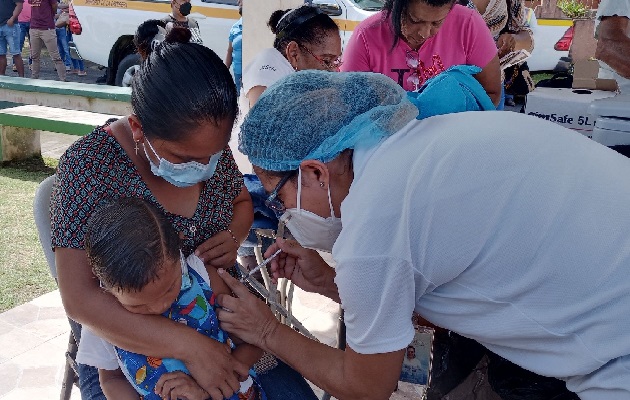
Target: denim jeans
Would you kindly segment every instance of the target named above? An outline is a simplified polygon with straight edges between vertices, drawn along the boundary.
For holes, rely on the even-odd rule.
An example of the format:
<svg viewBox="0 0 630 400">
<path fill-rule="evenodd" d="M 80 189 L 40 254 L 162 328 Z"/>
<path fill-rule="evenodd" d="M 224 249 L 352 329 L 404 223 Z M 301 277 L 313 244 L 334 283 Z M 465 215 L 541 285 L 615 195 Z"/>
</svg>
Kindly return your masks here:
<svg viewBox="0 0 630 400">
<path fill-rule="evenodd" d="M 10 27 L 5 23 L 4 25 L 0 25 L 0 55 L 4 56 L 8 54 L 12 56 L 20 54 L 20 49 L 18 48 L 19 40 L 19 28 L 17 24 Z"/>
<path fill-rule="evenodd" d="M 18 24 L 20 29 L 19 36 L 19 47 L 21 51 L 24 47 L 24 45 L 26 37 L 28 37 L 29 33 L 30 26 L 30 22 L 19 22 Z M 30 52 L 30 47 L 29 49 L 29 65 L 32 61 L 31 62 Z M 30 39 L 29 37 L 29 41 L 30 43 Z"/>
<path fill-rule="evenodd" d="M 77 364 L 77 368 L 79 377 L 79 386 L 82 400 L 106 400 L 100 385 L 98 370 L 94 367 L 82 364 Z"/>
<path fill-rule="evenodd" d="M 498 107 L 497 105 L 497 110 L 501 111 L 505 110 L 505 100 L 506 96 L 504 84 L 502 81 L 501 96 L 500 101 Z"/>
<path fill-rule="evenodd" d="M 258 378 L 267 396 L 268 400 L 319 400 L 310 386 L 302 376 L 282 361 L 278 360 L 278 366 L 267 372 L 259 374 Z"/>
<path fill-rule="evenodd" d="M 74 70 L 83 71 L 85 70 L 84 63 L 83 59 L 79 59 L 71 58 L 71 59 L 72 63 L 72 67 Z M 68 29 L 67 34 L 67 41 L 69 47 L 69 43 L 73 40 L 72 34 Z M 70 52 L 70 57 L 71 57 L 71 53 Z"/>
<path fill-rule="evenodd" d="M 68 43 L 67 35 L 67 31 L 65 27 L 61 28 L 56 28 L 57 44 L 60 56 L 66 67 L 68 69 L 72 68 L 72 63 Z"/>
<path fill-rule="evenodd" d="M 258 378 L 267 396 L 267 400 L 318 400 L 318 398 L 304 378 L 297 372 L 284 363 L 278 360 L 278 366 L 271 370 L 263 374 L 259 374 Z M 100 386 L 98 372 L 96 368 L 78 363 L 79 380 L 81 396 L 82 400 L 107 400 L 104 395 Z"/>
</svg>

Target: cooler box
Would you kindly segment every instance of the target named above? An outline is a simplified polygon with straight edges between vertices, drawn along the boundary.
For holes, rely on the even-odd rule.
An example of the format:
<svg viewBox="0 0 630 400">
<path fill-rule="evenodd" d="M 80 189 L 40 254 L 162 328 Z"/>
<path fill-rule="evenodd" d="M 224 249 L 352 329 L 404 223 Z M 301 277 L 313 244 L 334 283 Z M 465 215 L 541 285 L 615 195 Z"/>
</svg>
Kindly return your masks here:
<svg viewBox="0 0 630 400">
<path fill-rule="evenodd" d="M 609 147 L 623 145 L 630 145 L 630 95 L 626 94 L 622 95 L 621 94 L 614 97 L 593 101 L 589 108 L 589 114 L 596 116 L 595 126 L 592 132 L 592 139 Z"/>
<path fill-rule="evenodd" d="M 591 103 L 595 100 L 602 99 L 614 96 L 615 92 L 596 90 L 557 88 L 550 88 L 540 87 L 528 94 L 525 114 L 548 120 L 591 137 L 592 132 L 595 125 L 596 116 L 592 115 L 589 110 Z"/>
</svg>

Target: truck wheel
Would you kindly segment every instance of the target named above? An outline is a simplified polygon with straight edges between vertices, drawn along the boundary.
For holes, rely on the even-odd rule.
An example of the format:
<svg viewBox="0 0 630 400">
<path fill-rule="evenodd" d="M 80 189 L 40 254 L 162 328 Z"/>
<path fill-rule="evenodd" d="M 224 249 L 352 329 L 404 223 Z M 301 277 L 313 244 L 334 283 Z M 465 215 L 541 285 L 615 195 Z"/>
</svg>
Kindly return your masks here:
<svg viewBox="0 0 630 400">
<path fill-rule="evenodd" d="M 119 63 L 116 75 L 115 82 L 116 86 L 120 86 L 127 87 L 131 86 L 131 80 L 133 76 L 138 69 L 141 63 L 140 57 L 137 53 L 133 53 L 128 55 Z"/>
</svg>

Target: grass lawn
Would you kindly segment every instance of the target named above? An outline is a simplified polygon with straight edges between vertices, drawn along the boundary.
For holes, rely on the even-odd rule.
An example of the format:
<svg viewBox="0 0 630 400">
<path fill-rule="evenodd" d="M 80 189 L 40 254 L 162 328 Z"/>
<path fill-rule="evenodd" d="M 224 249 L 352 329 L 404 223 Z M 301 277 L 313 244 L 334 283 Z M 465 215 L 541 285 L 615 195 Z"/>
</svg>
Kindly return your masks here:
<svg viewBox="0 0 630 400">
<path fill-rule="evenodd" d="M 548 79 L 552 77 L 553 77 L 554 74 L 552 72 L 546 71 L 541 71 L 539 72 L 535 72 L 531 74 L 533 81 L 534 79 L 535 84 L 544 79 Z"/>
<path fill-rule="evenodd" d="M 57 285 L 50 275 L 39 240 L 33 216 L 33 199 L 38 184 L 48 176 L 53 174 L 58 161 L 53 159 L 34 158 L 26 161 L 0 163 L 0 313 L 55 289 Z"/>
</svg>

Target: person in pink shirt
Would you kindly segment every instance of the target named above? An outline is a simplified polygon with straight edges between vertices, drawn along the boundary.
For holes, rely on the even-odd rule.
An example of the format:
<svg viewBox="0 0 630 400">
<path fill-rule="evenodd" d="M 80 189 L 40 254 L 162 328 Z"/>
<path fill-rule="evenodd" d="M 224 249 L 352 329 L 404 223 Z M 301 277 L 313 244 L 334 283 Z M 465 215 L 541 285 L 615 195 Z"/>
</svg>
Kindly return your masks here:
<svg viewBox="0 0 630 400">
<path fill-rule="evenodd" d="M 25 40 L 29 33 L 31 16 L 31 5 L 28 1 L 24 1 L 22 10 L 18 17 L 18 24 L 20 29 L 19 46 L 20 50 L 22 50 L 24 46 Z M 30 49 L 29 50 L 29 65 L 31 64 Z M 29 42 L 30 44 L 30 37 Z"/>
<path fill-rule="evenodd" d="M 501 95 L 501 75 L 496 45 L 485 22 L 477 11 L 455 4 L 455 0 L 386 0 L 382 11 L 363 21 L 358 25 L 350 39 L 344 52 L 342 71 L 353 71 L 376 72 L 389 76 L 407 91 L 416 91 L 430 78 L 437 75 L 452 66 L 464 64 L 478 66 L 483 70 L 474 76 L 484 88 L 496 106 L 499 102 Z"/>
</svg>

